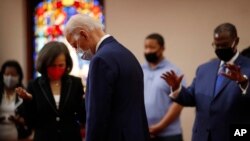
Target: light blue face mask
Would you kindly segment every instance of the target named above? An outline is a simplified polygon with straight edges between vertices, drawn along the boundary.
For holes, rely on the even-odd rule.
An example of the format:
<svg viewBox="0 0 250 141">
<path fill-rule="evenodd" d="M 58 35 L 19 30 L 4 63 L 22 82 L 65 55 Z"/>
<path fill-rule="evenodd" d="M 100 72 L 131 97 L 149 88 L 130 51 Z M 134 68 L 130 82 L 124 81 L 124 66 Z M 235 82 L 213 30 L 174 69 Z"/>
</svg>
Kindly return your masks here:
<svg viewBox="0 0 250 141">
<path fill-rule="evenodd" d="M 4 85 L 8 88 L 15 88 L 18 83 L 19 79 L 17 76 L 5 75 L 2 77 L 4 78 L 3 82 L 4 80 Z"/>
<path fill-rule="evenodd" d="M 74 36 L 74 37 L 77 42 L 77 46 L 76 50 L 77 54 L 79 54 L 81 57 L 81 59 L 86 60 L 91 60 L 93 56 L 93 54 L 90 49 L 89 47 L 89 49 L 85 51 L 81 49 L 79 44 L 78 43 L 79 36 Z"/>
</svg>

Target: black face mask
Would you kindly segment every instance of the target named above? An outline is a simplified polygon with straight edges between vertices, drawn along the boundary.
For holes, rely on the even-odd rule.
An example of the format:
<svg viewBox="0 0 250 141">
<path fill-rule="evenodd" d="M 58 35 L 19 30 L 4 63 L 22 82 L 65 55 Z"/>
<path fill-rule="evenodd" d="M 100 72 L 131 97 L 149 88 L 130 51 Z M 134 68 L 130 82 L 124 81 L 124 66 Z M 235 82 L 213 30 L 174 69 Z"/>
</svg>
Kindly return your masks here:
<svg viewBox="0 0 250 141">
<path fill-rule="evenodd" d="M 146 60 L 150 63 L 156 63 L 159 59 L 158 55 L 157 57 L 157 52 L 153 52 L 155 53 L 149 53 L 145 54 L 145 56 Z"/>
<path fill-rule="evenodd" d="M 227 62 L 234 56 L 236 52 L 233 51 L 235 50 L 231 47 L 228 47 L 224 48 L 216 49 L 215 52 L 219 59 L 224 61 Z"/>
</svg>

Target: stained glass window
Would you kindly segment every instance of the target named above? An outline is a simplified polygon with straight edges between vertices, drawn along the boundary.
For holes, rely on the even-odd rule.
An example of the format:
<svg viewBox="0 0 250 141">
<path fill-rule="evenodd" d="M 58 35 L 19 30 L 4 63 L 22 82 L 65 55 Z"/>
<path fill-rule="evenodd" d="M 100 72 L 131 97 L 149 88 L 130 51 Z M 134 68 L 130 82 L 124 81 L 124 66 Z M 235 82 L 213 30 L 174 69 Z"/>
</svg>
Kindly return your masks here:
<svg viewBox="0 0 250 141">
<path fill-rule="evenodd" d="M 35 9 L 34 24 L 34 37 L 35 35 L 34 42 L 34 51 L 33 58 L 35 61 L 37 54 L 45 44 L 49 41 L 55 40 L 64 42 L 68 46 L 74 65 L 71 74 L 83 78 L 83 83 L 85 83 L 88 71 L 88 66 L 89 62 L 81 60 L 79 56 L 78 56 L 73 48 L 69 45 L 64 36 L 63 33 L 65 25 L 71 16 L 78 13 L 87 14 L 102 22 L 104 24 L 103 6 L 101 5 L 99 0 L 46 0 L 39 2 Z M 35 77 L 39 75 L 36 71 L 33 76 Z"/>
</svg>

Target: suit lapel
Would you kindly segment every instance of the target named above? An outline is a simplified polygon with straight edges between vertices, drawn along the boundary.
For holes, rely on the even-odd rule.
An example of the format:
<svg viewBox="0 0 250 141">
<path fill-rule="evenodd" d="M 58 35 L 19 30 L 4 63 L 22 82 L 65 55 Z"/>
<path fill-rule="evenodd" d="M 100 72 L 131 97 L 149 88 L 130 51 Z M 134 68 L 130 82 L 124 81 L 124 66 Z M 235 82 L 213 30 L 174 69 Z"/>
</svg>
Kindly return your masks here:
<svg viewBox="0 0 250 141">
<path fill-rule="evenodd" d="M 207 90 L 209 90 L 208 94 L 212 97 L 213 97 L 214 93 L 215 85 L 217 77 L 218 70 L 220 63 L 220 62 L 221 61 L 217 60 L 210 64 L 209 68 L 208 66 L 209 70 L 207 70 L 206 81 L 206 86 L 205 86 Z"/>
<path fill-rule="evenodd" d="M 61 93 L 61 94 L 59 106 L 59 110 L 62 111 L 65 106 L 66 105 L 68 100 L 69 100 L 70 94 L 72 87 L 72 79 L 70 79 L 70 78 L 66 76 L 66 78 L 65 76 L 62 80 Z"/>
<path fill-rule="evenodd" d="M 229 84 L 231 80 L 229 80 L 229 79 L 224 77 L 224 78 L 221 85 L 218 90 L 218 91 L 215 95 L 215 99 L 219 94 L 220 96 L 221 91 Z M 216 85 L 216 80 L 215 83 Z"/>
<path fill-rule="evenodd" d="M 53 110 L 57 113 L 58 113 L 57 109 L 56 108 L 56 104 L 51 91 L 49 83 L 45 78 L 41 78 L 39 81 L 39 85 L 42 91 L 42 93 Z"/>
</svg>

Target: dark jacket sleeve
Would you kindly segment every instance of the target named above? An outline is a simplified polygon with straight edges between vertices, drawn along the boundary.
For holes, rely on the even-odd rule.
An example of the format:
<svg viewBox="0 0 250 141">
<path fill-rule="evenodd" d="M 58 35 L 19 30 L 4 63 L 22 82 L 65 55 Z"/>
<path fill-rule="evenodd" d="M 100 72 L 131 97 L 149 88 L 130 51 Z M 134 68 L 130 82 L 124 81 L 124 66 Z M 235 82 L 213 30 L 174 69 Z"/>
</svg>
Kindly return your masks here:
<svg viewBox="0 0 250 141">
<path fill-rule="evenodd" d="M 24 120 L 24 124 L 16 124 L 16 126 L 18 133 L 18 139 L 24 139 L 28 137 L 30 134 L 31 136 L 32 130 L 30 126 L 28 126 L 28 125 L 26 121 L 27 120 Z M 18 115 L 23 118 L 25 117 L 25 111 L 24 104 L 22 104 L 17 108 L 16 113 L 16 115 Z"/>
<path fill-rule="evenodd" d="M 87 141 L 103 141 L 108 138 L 106 137 L 109 129 L 108 125 L 111 120 L 111 109 L 112 99 L 114 92 L 113 86 L 115 82 L 115 77 L 116 75 L 112 68 L 108 62 L 104 61 L 101 57 L 97 57 L 92 60 L 92 64 L 90 67 L 89 77 L 86 100 L 87 103 L 86 108 L 88 114 L 87 115 Z"/>
<path fill-rule="evenodd" d="M 29 127 L 34 128 L 35 124 L 34 120 L 36 105 L 33 100 L 30 101 L 25 100 L 23 101 L 24 113 L 24 118 L 26 122 Z M 30 81 L 27 88 L 27 92 L 31 94 L 34 100 L 34 98 L 35 95 L 34 94 L 33 85 L 35 81 Z"/>
<path fill-rule="evenodd" d="M 176 99 L 172 99 L 175 101 L 180 104 L 184 106 L 192 106 L 190 107 L 196 106 L 195 95 L 196 79 L 198 78 L 194 78 L 192 84 L 187 88 L 183 86 L 182 86 L 181 90 L 177 98 Z M 199 69 L 199 67 L 196 72 L 196 76 L 198 75 Z"/>
<path fill-rule="evenodd" d="M 82 84 L 81 79 L 77 79 L 78 81 L 77 80 L 77 85 L 78 85 L 80 86 L 76 88 L 78 88 L 77 91 L 78 101 L 76 102 L 80 105 L 77 107 L 79 107 L 78 111 L 79 115 L 77 117 L 82 126 L 85 126 L 86 120 L 86 115 L 85 102 L 85 98 L 83 97 L 84 93 L 84 89 Z"/>
</svg>

